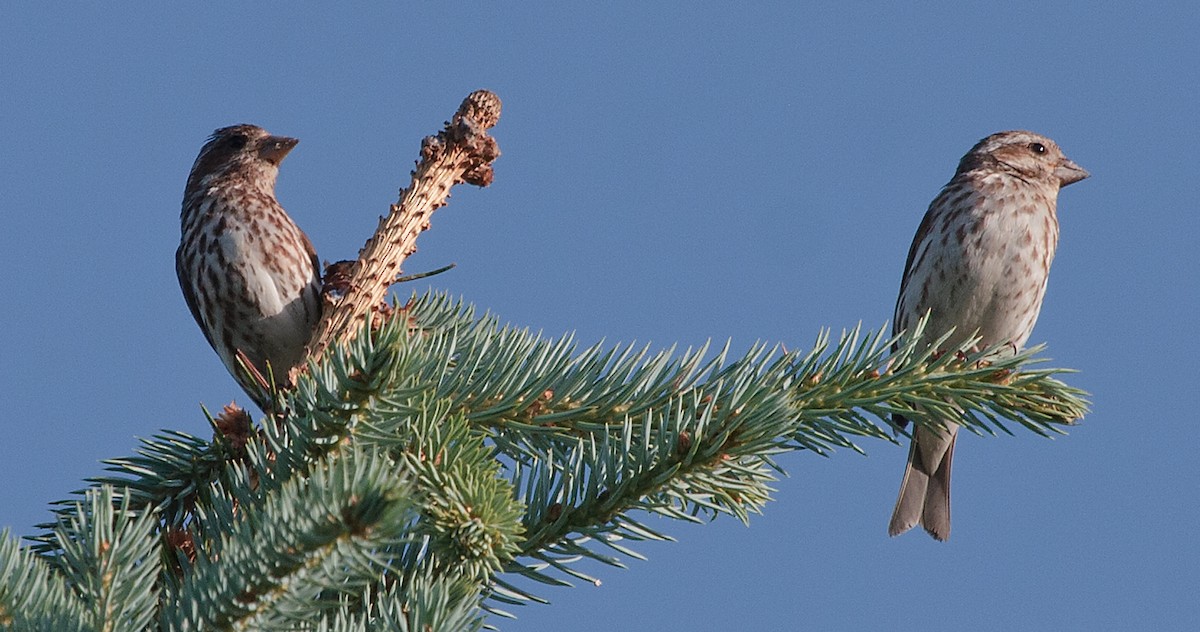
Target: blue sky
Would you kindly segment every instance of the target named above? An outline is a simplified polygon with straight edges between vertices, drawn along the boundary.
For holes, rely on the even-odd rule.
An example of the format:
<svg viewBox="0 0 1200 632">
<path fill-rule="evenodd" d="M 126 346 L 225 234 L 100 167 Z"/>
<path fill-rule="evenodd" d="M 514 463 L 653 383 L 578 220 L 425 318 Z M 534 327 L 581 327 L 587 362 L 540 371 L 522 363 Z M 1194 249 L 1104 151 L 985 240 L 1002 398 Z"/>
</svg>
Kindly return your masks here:
<svg viewBox="0 0 1200 632">
<path fill-rule="evenodd" d="M 575 330 L 581 343 L 649 341 L 660 347 L 732 338 L 736 350 L 763 339 L 806 348 L 822 327 L 882 326 L 890 317 L 907 248 L 925 208 L 973 142 L 994 131 L 1023 127 L 1049 135 L 1094 176 L 1060 196 L 1061 240 L 1034 342 L 1048 342 L 1053 365 L 1077 368 L 1069 382 L 1093 393 L 1094 412 L 1066 438 L 964 436 L 956 454 L 953 538 L 939 545 L 918 532 L 890 540 L 884 531 L 901 475 L 905 449 L 882 442 L 865 445 L 870 456 L 789 454 L 774 503 L 747 528 L 728 518 L 700 527 L 654 521 L 681 541 L 637 547 L 651 558 L 624 569 L 594 568 L 604 584 L 542 591 L 554 604 L 523 608 L 504 630 L 1053 629 L 1183 630 L 1200 628 L 1200 468 L 1194 412 L 1199 222 L 1195 148 L 1200 145 L 1200 4 L 1008 3 L 974 9 L 957 2 L 919 9 L 842 2 L 836 9 L 793 2 L 732 8 L 723 4 L 426 2 L 346 12 L 323 5 L 99 6 L 8 5 L 0 11 L 0 246 L 5 324 L 0 330 L 0 481 L 0 524 L 25 535 L 107 458 L 131 454 L 137 440 L 165 427 L 208 436 L 200 402 L 214 409 L 240 394 L 188 315 L 172 269 L 182 188 L 195 153 L 213 128 L 248 121 L 302 140 L 281 168 L 278 196 L 326 260 L 352 257 L 405 181 L 421 137 L 436 130 L 471 89 L 492 88 L 504 101 L 495 185 L 485 190 L 457 189 L 410 261 L 409 272 L 459 264 L 424 284 L 453 292 L 515 324 L 556 335 Z"/>
</svg>

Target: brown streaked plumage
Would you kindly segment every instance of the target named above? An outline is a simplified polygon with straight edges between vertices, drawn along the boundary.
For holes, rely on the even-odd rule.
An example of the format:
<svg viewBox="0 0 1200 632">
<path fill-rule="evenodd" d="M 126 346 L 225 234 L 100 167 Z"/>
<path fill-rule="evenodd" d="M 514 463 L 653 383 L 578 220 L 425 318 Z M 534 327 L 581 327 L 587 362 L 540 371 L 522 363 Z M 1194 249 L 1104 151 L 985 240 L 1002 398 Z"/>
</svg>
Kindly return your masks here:
<svg viewBox="0 0 1200 632">
<path fill-rule="evenodd" d="M 1018 350 L 1029 338 L 1040 310 L 1059 233 L 1055 206 L 1060 188 L 1086 178 L 1090 174 L 1068 159 L 1051 139 L 1026 131 L 1007 131 L 983 138 L 961 159 L 957 171 L 928 208 L 909 250 L 895 311 L 894 333 L 912 328 L 925 313 L 930 314 L 924 340 L 930 343 L 953 328 L 956 334 L 944 344 L 950 351 L 977 332 L 981 337 L 980 348 L 1006 343 Z M 893 537 L 919 524 L 938 541 L 948 539 L 950 532 L 950 474 L 958 425 L 952 420 L 943 420 L 945 431 L 915 427 L 899 496 L 888 528 Z M 896 423 L 902 428 L 908 421 L 897 417 Z"/>
<path fill-rule="evenodd" d="M 319 264 L 311 243 L 278 203 L 274 190 L 279 164 L 298 141 L 293 138 L 274 136 L 254 125 L 237 125 L 216 130 L 199 153 L 186 183 L 181 216 L 181 241 L 176 253 L 176 267 L 181 289 L 196 322 L 229 371 L 261 408 L 269 405 L 238 365 L 239 351 L 262 376 L 273 376 L 276 385 L 284 385 L 289 369 L 303 361 L 305 349 L 321 313 Z"/>
</svg>

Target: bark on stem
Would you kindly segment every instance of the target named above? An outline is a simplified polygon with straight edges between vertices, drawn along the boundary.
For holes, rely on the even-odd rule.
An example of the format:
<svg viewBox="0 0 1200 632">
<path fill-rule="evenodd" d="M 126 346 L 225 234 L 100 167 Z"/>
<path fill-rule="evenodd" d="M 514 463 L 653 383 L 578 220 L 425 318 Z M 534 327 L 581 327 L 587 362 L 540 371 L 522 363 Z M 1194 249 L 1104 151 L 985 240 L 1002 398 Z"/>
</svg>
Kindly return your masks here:
<svg viewBox="0 0 1200 632">
<path fill-rule="evenodd" d="M 489 185 L 493 177 L 491 164 L 500 154 L 497 143 L 486 132 L 498 122 L 502 103 L 495 94 L 485 90 L 478 90 L 465 99 L 454 116 L 436 136 L 427 137 L 422 141 L 421 158 L 413 172 L 410 186 L 401 190 L 399 200 L 381 220 L 376 232 L 364 245 L 349 275 L 350 280 L 343 296 L 325 310 L 308 347 L 308 358 L 319 358 L 334 340 L 353 338 L 376 307 L 385 300 L 388 289 L 400 274 L 404 260 L 416 250 L 416 241 L 421 232 L 429 228 L 433 212 L 446 204 L 452 186 L 463 182 L 481 187 Z"/>
</svg>

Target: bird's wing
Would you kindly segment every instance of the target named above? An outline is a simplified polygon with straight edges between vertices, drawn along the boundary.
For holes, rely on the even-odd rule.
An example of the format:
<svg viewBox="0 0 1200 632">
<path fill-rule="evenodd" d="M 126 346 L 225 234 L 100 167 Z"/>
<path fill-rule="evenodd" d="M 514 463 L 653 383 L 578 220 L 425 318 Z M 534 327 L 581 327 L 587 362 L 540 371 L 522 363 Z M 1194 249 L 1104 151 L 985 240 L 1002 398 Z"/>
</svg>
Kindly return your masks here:
<svg viewBox="0 0 1200 632">
<path fill-rule="evenodd" d="M 935 211 L 942 197 L 947 194 L 948 184 L 939 195 L 932 201 L 925 214 L 910 246 L 905 265 L 893 317 L 893 335 L 897 335 L 902 331 L 900 309 L 914 263 L 918 249 L 932 230 L 936 215 Z M 893 414 L 891 418 L 893 425 L 900 429 L 907 427 L 908 420 L 900 414 Z M 893 354 L 897 349 L 898 343 L 894 343 L 892 347 Z"/>
<path fill-rule="evenodd" d="M 183 264 L 183 247 L 182 245 L 177 249 L 176 256 L 176 268 L 178 280 L 183 294 L 190 311 L 203 334 L 212 348 L 217 349 L 203 321 L 199 306 L 191 284 L 188 281 Z"/>
<path fill-rule="evenodd" d="M 947 193 L 945 188 L 941 193 L 932 201 L 925 214 L 910 246 L 905 265 L 893 317 L 893 335 L 900 333 L 902 328 L 900 324 L 900 305 L 906 291 L 909 278 L 919 246 L 924 242 L 928 234 L 932 230 L 936 215 L 935 210 L 938 206 L 939 200 Z"/>
</svg>

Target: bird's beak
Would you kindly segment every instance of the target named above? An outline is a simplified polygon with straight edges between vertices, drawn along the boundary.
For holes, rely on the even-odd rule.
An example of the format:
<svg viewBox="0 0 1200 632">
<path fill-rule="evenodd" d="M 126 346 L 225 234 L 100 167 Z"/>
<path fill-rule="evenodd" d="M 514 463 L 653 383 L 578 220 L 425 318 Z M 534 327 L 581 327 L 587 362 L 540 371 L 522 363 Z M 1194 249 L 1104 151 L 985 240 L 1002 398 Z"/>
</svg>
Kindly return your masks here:
<svg viewBox="0 0 1200 632">
<path fill-rule="evenodd" d="M 279 136 L 270 136 L 262 141 L 261 148 L 259 152 L 262 159 L 274 165 L 278 165 L 289 152 L 295 147 L 299 140 L 295 138 Z"/>
<path fill-rule="evenodd" d="M 1071 184 L 1082 180 L 1091 176 L 1088 172 L 1072 161 L 1064 158 L 1063 162 L 1055 169 L 1055 175 L 1060 181 L 1060 187 L 1064 187 Z"/>
</svg>

